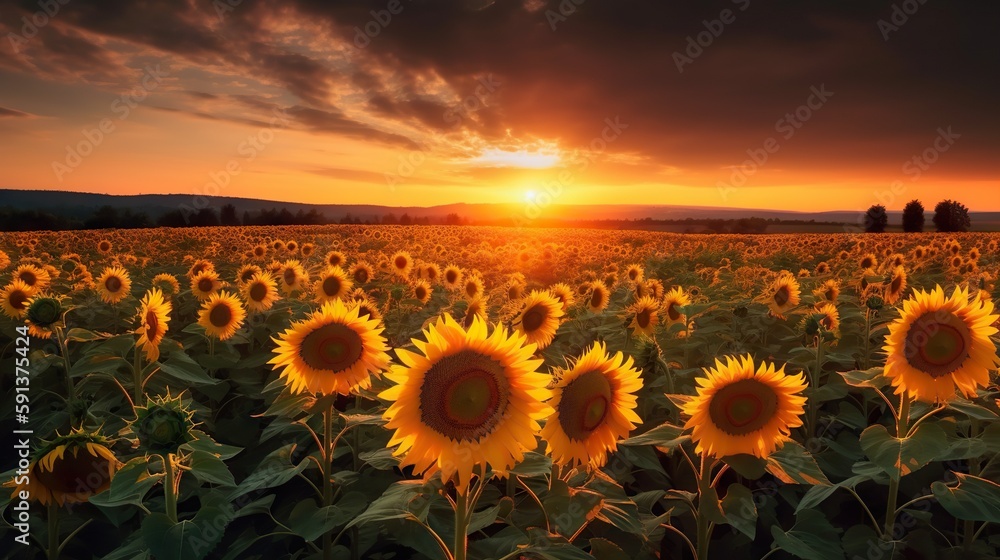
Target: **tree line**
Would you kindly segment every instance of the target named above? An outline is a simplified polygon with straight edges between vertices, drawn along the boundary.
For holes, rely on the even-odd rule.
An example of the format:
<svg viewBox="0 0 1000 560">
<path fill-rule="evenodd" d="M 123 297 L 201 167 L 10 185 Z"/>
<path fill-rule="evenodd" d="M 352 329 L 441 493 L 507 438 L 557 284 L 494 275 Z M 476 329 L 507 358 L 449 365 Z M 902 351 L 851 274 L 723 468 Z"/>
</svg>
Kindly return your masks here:
<svg viewBox="0 0 1000 560">
<path fill-rule="evenodd" d="M 937 232 L 968 232 L 972 226 L 968 208 L 959 202 L 951 200 L 943 200 L 935 206 L 932 221 Z M 903 209 L 901 226 L 904 232 L 923 232 L 925 225 L 925 210 L 923 204 L 918 200 L 914 199 L 907 203 Z M 889 225 L 888 215 L 884 205 L 871 205 L 864 215 L 864 230 L 869 233 L 883 233 Z"/>
</svg>

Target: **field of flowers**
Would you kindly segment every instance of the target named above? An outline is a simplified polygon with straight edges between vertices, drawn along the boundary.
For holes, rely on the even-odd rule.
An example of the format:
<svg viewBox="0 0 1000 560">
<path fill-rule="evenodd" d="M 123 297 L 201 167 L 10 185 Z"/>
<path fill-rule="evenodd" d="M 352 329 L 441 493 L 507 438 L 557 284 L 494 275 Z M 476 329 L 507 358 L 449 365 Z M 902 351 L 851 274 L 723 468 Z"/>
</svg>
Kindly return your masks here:
<svg viewBox="0 0 1000 560">
<path fill-rule="evenodd" d="M 997 385 L 999 234 L 701 236 L 641 232 L 457 227 L 322 226 L 4 234 L 0 239 L 0 364 L 4 389 L 3 557 L 17 559 L 486 559 L 800 558 L 809 560 L 997 558 L 1000 553 L 1000 390 Z"/>
</svg>

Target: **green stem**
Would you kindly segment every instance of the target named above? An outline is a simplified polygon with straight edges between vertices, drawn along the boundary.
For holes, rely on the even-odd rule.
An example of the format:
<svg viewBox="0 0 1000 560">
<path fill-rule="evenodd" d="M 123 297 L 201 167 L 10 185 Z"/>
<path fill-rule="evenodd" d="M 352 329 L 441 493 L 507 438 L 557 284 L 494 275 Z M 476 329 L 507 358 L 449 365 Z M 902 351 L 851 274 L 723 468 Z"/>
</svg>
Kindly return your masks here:
<svg viewBox="0 0 1000 560">
<path fill-rule="evenodd" d="M 50 499 L 47 510 L 48 537 L 47 560 L 56 560 L 59 555 L 59 507 L 54 500 Z"/>
<path fill-rule="evenodd" d="M 468 510 L 469 503 L 468 496 L 469 488 L 460 489 L 456 492 L 455 509 L 455 532 L 453 556 L 454 560 L 466 560 L 467 554 L 467 531 L 469 519 Z"/>
<path fill-rule="evenodd" d="M 870 360 L 869 356 L 870 342 L 871 314 L 871 310 L 866 307 L 865 318 L 865 335 L 864 358 L 864 369 L 866 370 L 870 368 Z"/>
<path fill-rule="evenodd" d="M 708 560 L 708 555 L 711 536 L 711 529 L 709 520 L 705 512 L 700 507 L 696 516 L 697 526 L 697 542 L 698 560 Z M 699 478 L 699 494 L 703 505 L 711 488 L 712 482 L 712 469 L 714 466 L 714 459 L 710 464 L 707 458 L 703 453 Z"/>
<path fill-rule="evenodd" d="M 173 458 L 172 454 L 168 453 L 161 456 L 163 462 L 164 474 L 165 506 L 167 516 L 174 523 L 178 523 L 177 510 L 177 478 L 174 471 Z"/>
<path fill-rule="evenodd" d="M 68 348 L 63 327 L 60 325 L 55 327 L 55 332 L 61 355 L 62 355 L 65 372 L 65 379 L 67 390 L 67 401 L 71 401 L 75 397 L 74 384 L 71 375 Z"/>
<path fill-rule="evenodd" d="M 144 390 L 143 388 L 144 384 L 142 376 L 142 365 L 141 350 L 137 345 L 134 349 L 133 375 L 134 379 L 134 396 L 133 401 L 136 406 L 141 406 L 144 402 Z"/>
<path fill-rule="evenodd" d="M 816 358 L 815 369 L 812 374 L 810 384 L 813 391 L 817 391 L 820 387 L 822 368 L 822 362 L 824 354 L 824 346 L 822 336 L 815 337 L 816 345 Z M 814 399 L 807 400 L 807 437 L 811 438 L 815 436 L 818 418 L 818 406 Z"/>
<path fill-rule="evenodd" d="M 975 521 L 969 520 L 965 520 L 963 529 L 964 549 L 966 552 L 970 552 L 975 541 L 976 532 L 975 529 Z M 979 458 L 969 458 L 969 467 L 970 475 L 979 477 L 980 473 L 980 463 Z M 980 422 L 975 419 L 970 419 L 970 439 L 978 438 L 979 428 Z"/>
<path fill-rule="evenodd" d="M 333 498 L 332 485 L 332 456 L 333 444 L 332 440 L 333 420 L 333 406 L 331 402 L 324 412 L 324 434 L 323 432 L 324 446 L 322 455 L 323 461 L 323 506 L 327 507 L 332 505 Z M 332 558 L 332 534 L 328 530 L 323 537 L 323 560 L 329 560 Z"/>
<path fill-rule="evenodd" d="M 885 520 L 885 527 L 883 533 L 887 538 L 892 538 L 893 530 L 897 512 L 897 500 L 900 481 L 902 473 L 897 477 L 890 477 L 888 499 Z M 908 432 L 908 423 L 911 400 L 909 394 L 904 391 L 901 397 L 901 401 L 897 419 L 897 438 L 904 438 Z"/>
</svg>

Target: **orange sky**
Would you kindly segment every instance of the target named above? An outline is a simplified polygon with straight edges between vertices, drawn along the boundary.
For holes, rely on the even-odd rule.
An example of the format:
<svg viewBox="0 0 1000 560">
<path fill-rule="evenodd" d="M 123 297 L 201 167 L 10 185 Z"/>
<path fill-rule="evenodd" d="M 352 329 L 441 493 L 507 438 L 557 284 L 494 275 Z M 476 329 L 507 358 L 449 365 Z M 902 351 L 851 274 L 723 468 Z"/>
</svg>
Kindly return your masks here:
<svg viewBox="0 0 1000 560">
<path fill-rule="evenodd" d="M 915 197 L 929 207 L 947 196 L 977 211 L 1000 210 L 995 127 L 975 111 L 978 93 L 960 103 L 925 101 L 906 93 L 893 98 L 843 69 L 850 57 L 883 41 L 842 14 L 827 26 L 843 34 L 806 52 L 781 54 L 786 69 L 767 67 L 759 81 L 740 73 L 753 59 L 754 36 L 729 38 L 679 74 L 670 56 L 684 47 L 684 29 L 664 38 L 654 77 L 625 72 L 637 56 L 648 67 L 651 55 L 619 45 L 591 46 L 578 28 L 551 29 L 535 1 L 520 6 L 454 14 L 461 26 L 440 32 L 458 43 L 475 34 L 501 37 L 490 10 L 531 24 L 516 43 L 443 51 L 419 24 L 427 15 L 408 7 L 365 48 L 354 46 L 366 12 L 316 12 L 315 5 L 281 9 L 268 4 L 221 17 L 205 9 L 161 7 L 162 13 L 114 12 L 129 28 L 67 9 L 23 44 L 0 42 L 0 167 L 4 170 L 2 187 L 121 194 L 153 193 L 212 194 L 301 202 L 431 206 L 456 202 L 552 202 L 560 204 L 660 204 L 762 208 L 806 211 L 863 209 L 878 202 L 895 211 Z M 535 62 L 529 48 L 558 41 L 579 56 Z M 780 48 L 759 45 L 756 62 L 773 61 Z M 15 17 L 0 22 L 2 35 L 22 32 Z M 718 84 L 722 78 L 735 80 L 747 91 L 733 93 Z M 599 14 L 581 15 L 577 27 L 608 18 Z M 873 51 L 867 55 L 872 64 L 898 53 Z M 816 99 L 817 86 L 831 89 L 829 99 Z M 176 37 L 170 19 L 179 24 L 190 37 Z M 815 75 L 805 61 L 829 72 Z M 916 73 L 896 76 L 902 85 Z M 648 30 L 635 28 L 636 42 Z"/>
</svg>

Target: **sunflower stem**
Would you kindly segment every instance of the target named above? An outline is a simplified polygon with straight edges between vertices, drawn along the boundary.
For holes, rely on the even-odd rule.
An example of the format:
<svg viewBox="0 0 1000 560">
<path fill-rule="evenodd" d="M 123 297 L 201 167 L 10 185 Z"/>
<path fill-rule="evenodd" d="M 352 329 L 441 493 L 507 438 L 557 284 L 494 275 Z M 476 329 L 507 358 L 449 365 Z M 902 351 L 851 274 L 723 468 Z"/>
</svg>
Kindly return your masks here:
<svg viewBox="0 0 1000 560">
<path fill-rule="evenodd" d="M 468 494 L 469 490 L 467 487 L 456 492 L 455 509 L 455 531 L 453 556 L 454 560 L 466 560 L 467 554 L 467 537 L 469 518 L 468 512 L 469 508 Z"/>
<path fill-rule="evenodd" d="M 73 408 L 71 403 L 75 396 L 75 392 L 74 383 L 71 374 L 68 347 L 63 328 L 63 325 L 55 325 L 55 333 L 60 353 L 63 360 L 67 393 L 67 402 L 70 413 L 70 424 L 74 425 L 74 415 Z"/>
<path fill-rule="evenodd" d="M 870 360 L 869 355 L 870 349 L 871 309 L 866 307 L 865 316 L 865 338 L 863 363 L 864 365 L 863 369 L 866 370 L 870 368 Z"/>
<path fill-rule="evenodd" d="M 333 434 L 332 436 L 333 424 L 333 404 L 331 403 L 326 408 L 323 414 L 324 424 L 324 430 L 323 437 L 324 443 L 322 456 L 323 460 L 323 507 L 331 506 L 333 501 L 332 482 Z M 329 531 L 323 535 L 323 556 L 324 560 L 330 560 L 332 557 L 332 533 Z M 356 547 L 356 539 L 352 539 L 352 552 Z"/>
<path fill-rule="evenodd" d="M 47 554 L 48 560 L 56 560 L 59 555 L 59 507 L 54 499 L 50 499 L 47 508 L 48 543 Z"/>
<path fill-rule="evenodd" d="M 965 552 L 971 552 L 972 546 L 973 545 L 977 534 L 975 530 L 975 521 L 971 520 L 964 520 L 963 537 L 964 541 L 963 545 Z M 978 477 L 981 473 L 980 466 L 980 462 L 978 458 L 969 458 L 969 471 L 970 475 Z M 970 439 L 978 438 L 980 422 L 975 419 L 970 419 Z"/>
<path fill-rule="evenodd" d="M 902 472 L 898 477 L 890 477 L 889 486 L 889 492 L 885 520 L 885 527 L 882 535 L 887 538 L 892 538 L 894 524 L 896 519 L 898 491 Z M 897 425 L 896 434 L 897 438 L 905 438 L 908 432 L 908 423 L 911 400 L 909 395 L 905 390 L 901 396 L 900 406 L 897 418 Z"/>
<path fill-rule="evenodd" d="M 134 396 L 133 401 L 137 406 L 142 404 L 144 400 L 142 397 L 144 393 L 143 386 L 144 384 L 142 374 L 142 364 L 141 351 L 139 347 L 135 345 L 134 350 L 133 377 L 134 379 Z"/>
<path fill-rule="evenodd" d="M 167 453 L 160 457 L 163 462 L 164 476 L 165 506 L 166 514 L 173 523 L 178 523 L 177 510 L 177 477 L 174 471 L 173 458 L 173 454 Z"/>
<path fill-rule="evenodd" d="M 822 364 L 824 353 L 824 344 L 821 334 L 815 337 L 816 347 L 816 361 L 815 368 L 812 373 L 810 384 L 813 391 L 818 390 L 821 382 Z M 812 438 L 815 436 L 818 419 L 818 408 L 814 398 L 807 401 L 807 438 Z"/>
<path fill-rule="evenodd" d="M 711 526 L 706 512 L 699 510 L 696 515 L 697 527 L 697 544 L 698 560 L 708 560 L 708 554 L 711 536 Z M 706 455 L 702 454 L 701 467 L 699 477 L 699 494 L 703 503 L 712 487 L 712 472 L 715 462 L 709 463 Z"/>
</svg>

